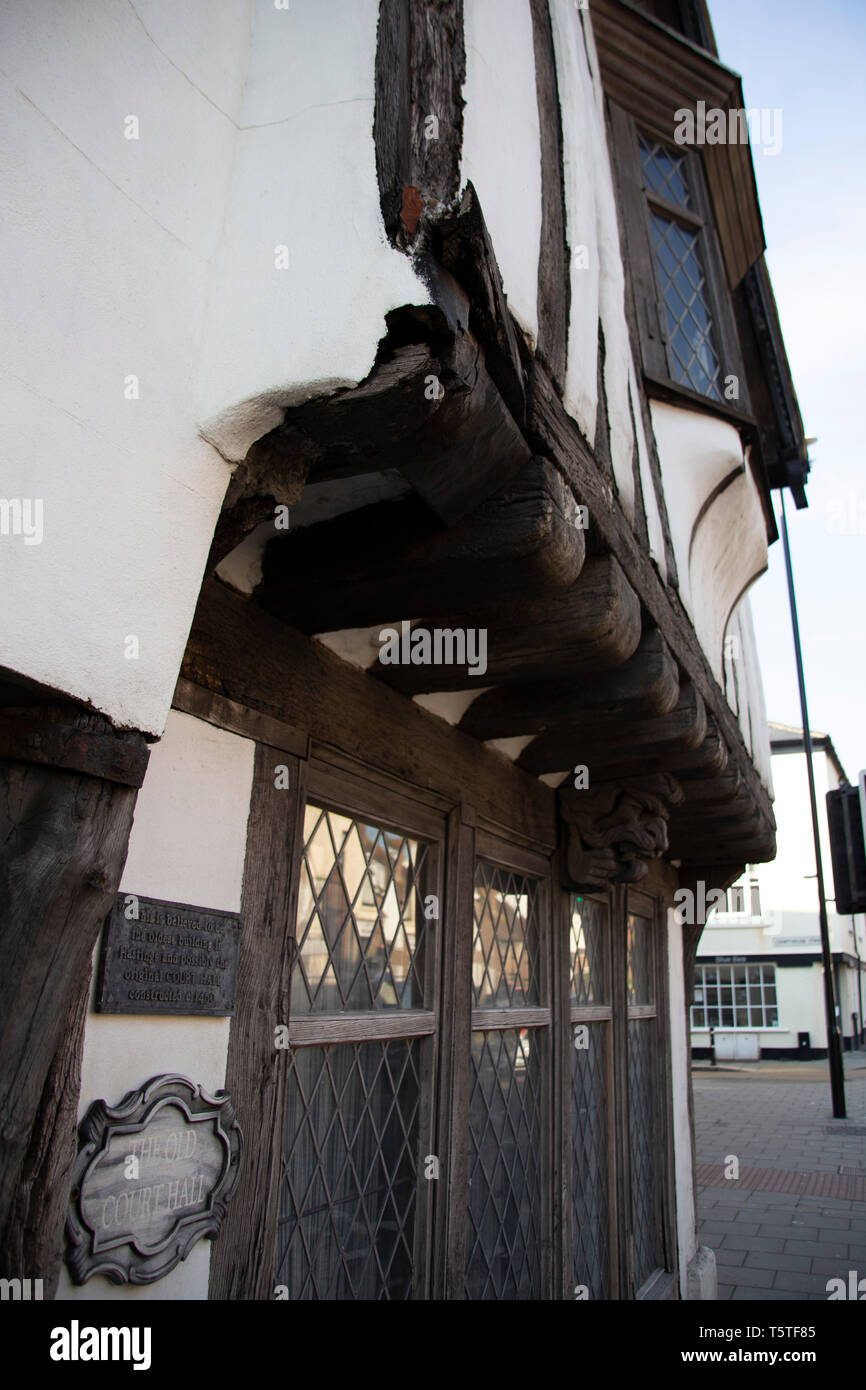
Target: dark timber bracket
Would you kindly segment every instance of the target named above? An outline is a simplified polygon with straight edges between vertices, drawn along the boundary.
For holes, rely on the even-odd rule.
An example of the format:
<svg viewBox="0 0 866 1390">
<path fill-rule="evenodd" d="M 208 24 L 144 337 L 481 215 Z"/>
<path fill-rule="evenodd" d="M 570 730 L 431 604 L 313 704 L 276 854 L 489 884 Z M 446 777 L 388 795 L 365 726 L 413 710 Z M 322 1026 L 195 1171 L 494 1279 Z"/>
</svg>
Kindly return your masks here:
<svg viewBox="0 0 866 1390">
<path fill-rule="evenodd" d="M 481 608 L 493 601 L 547 595 L 571 585 L 580 573 L 585 555 L 584 533 L 575 525 L 576 506 L 563 477 L 545 460 L 532 458 L 517 478 L 448 530 L 437 525 L 419 499 L 380 504 L 271 541 L 263 558 L 263 580 L 255 595 L 261 606 L 301 631 L 321 633 L 462 608 L 469 602 Z"/>
<path fill-rule="evenodd" d="M 613 883 L 637 883 L 647 875 L 649 861 L 664 853 L 668 846 L 667 823 L 671 808 L 682 800 L 683 793 L 676 779 L 665 774 L 630 781 L 628 785 L 609 784 L 583 790 L 566 789 L 559 792 L 559 807 L 564 833 L 562 864 L 564 886 L 581 889 L 606 888 Z"/>
</svg>

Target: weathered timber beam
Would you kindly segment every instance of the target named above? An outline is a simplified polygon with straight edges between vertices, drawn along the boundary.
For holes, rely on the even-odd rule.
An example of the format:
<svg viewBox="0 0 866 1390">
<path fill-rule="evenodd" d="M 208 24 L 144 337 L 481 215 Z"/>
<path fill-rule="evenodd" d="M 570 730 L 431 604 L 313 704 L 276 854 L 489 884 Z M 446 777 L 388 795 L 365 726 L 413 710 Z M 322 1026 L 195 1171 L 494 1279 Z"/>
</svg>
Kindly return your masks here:
<svg viewBox="0 0 866 1390">
<path fill-rule="evenodd" d="M 565 379 L 570 298 L 570 283 L 563 176 L 562 130 L 558 82 L 549 8 L 546 0 L 529 0 L 532 19 L 540 141 L 542 196 L 542 221 L 538 276 L 538 353 L 561 392 Z"/>
<path fill-rule="evenodd" d="M 458 192 L 462 144 L 465 67 L 462 0 L 437 0 L 434 6 L 423 0 L 380 0 L 375 71 L 375 106 L 373 132 L 380 199 L 386 231 L 394 242 L 401 245 L 411 242 L 416 230 L 401 214 L 406 206 L 406 189 L 416 189 L 420 206 L 450 203 Z M 431 114 L 436 117 L 435 139 L 426 125 Z"/>
<path fill-rule="evenodd" d="M 742 786 L 741 774 L 734 766 L 711 780 L 688 780 L 683 782 L 686 805 L 693 806 L 697 813 L 701 813 L 703 809 L 717 804 L 722 806 L 737 798 Z"/>
<path fill-rule="evenodd" d="M 580 678 L 618 666 L 634 654 L 641 632 L 640 603 L 618 563 L 610 555 L 589 557 L 574 584 L 538 599 L 528 599 L 508 604 L 494 602 L 481 613 L 461 612 L 437 615 L 426 625 L 459 630 L 481 625 L 487 630 L 487 670 L 480 684 L 487 686 L 537 679 L 555 680 L 569 677 Z M 456 666 L 376 666 L 370 670 L 387 684 L 409 695 L 434 691 L 469 689 L 479 686 L 479 678 Z"/>
<path fill-rule="evenodd" d="M 518 334 L 508 309 L 500 273 L 476 191 L 469 182 L 456 212 L 437 223 L 433 236 L 433 244 L 439 260 L 468 293 L 470 304 L 469 324 L 473 333 L 484 344 L 488 369 L 515 419 L 522 424 L 525 414 L 525 388 Z"/>
<path fill-rule="evenodd" d="M 379 358 L 368 378 L 358 386 L 315 399 L 288 411 L 284 423 L 256 443 L 231 479 L 211 548 L 208 573 L 260 523 L 273 517 L 277 503 L 295 505 L 306 483 L 396 468 L 444 523 L 453 524 L 514 477 L 529 460 L 530 450 L 488 372 L 481 349 L 469 333 L 451 333 L 438 309 L 390 316 L 389 335 L 380 346 Z M 393 344 L 393 340 L 406 333 L 435 340 Z"/>
<path fill-rule="evenodd" d="M 147 760 L 147 746 L 141 734 L 118 732 L 102 717 L 66 704 L 4 711 L 3 757 L 0 761 L 0 1274 L 44 1279 L 51 1298 L 56 1285 L 68 1195 L 68 1177 L 76 1148 L 75 1124 L 84 1023 L 93 949 L 102 923 L 113 902 L 125 859 L 136 794 Z"/>
<path fill-rule="evenodd" d="M 536 774 L 553 773 L 575 765 L 587 765 L 591 785 L 605 771 L 614 770 L 621 759 L 626 762 L 647 755 L 659 762 L 651 771 L 674 772 L 673 763 L 678 758 L 697 749 L 706 737 L 707 726 L 705 706 L 694 685 L 688 682 L 681 687 L 676 707 L 668 714 L 646 718 L 625 719 L 618 715 L 570 719 L 539 735 L 519 756 L 518 765 Z"/>
<path fill-rule="evenodd" d="M 265 609 L 307 633 L 326 632 L 440 613 L 483 608 L 492 602 L 550 595 L 573 584 L 582 568 L 585 552 L 584 533 L 575 525 L 576 505 L 561 475 L 545 460 L 533 458 L 516 479 L 461 522 L 447 529 L 435 525 L 424 505 L 414 499 L 369 507 L 270 541 L 263 559 L 263 580 L 255 596 Z"/>
<path fill-rule="evenodd" d="M 678 598 L 666 590 L 647 553 L 642 549 L 622 508 L 610 492 L 574 422 L 570 419 L 545 370 L 536 362 L 528 370 L 527 428 L 534 448 L 555 460 L 569 479 L 579 500 L 589 508 L 590 516 L 607 546 L 620 562 L 654 622 L 664 636 L 680 666 L 698 690 L 714 720 L 755 804 L 763 808 L 772 822 L 771 800 L 745 747 L 738 721 L 718 686 L 711 669 L 695 638 L 694 628 Z"/>
<path fill-rule="evenodd" d="M 439 793 L 455 805 L 464 799 L 470 785 L 477 813 L 532 842 L 554 849 L 556 840 L 554 792 L 450 726 L 347 664 L 318 642 L 311 641 L 213 579 L 203 586 L 182 665 L 181 676 L 227 699 L 269 715 L 356 759 L 360 755 L 367 766 L 387 768 L 392 775 L 416 787 Z"/>
<path fill-rule="evenodd" d="M 686 789 L 691 779 L 713 779 L 726 770 L 728 763 L 727 747 L 708 716 L 707 734 L 698 747 L 682 749 L 672 745 L 664 745 L 636 755 L 628 750 L 601 750 L 593 755 L 593 775 L 597 781 L 620 780 L 626 777 L 639 777 L 665 771 L 676 777 Z"/>
<path fill-rule="evenodd" d="M 592 722 L 597 718 L 626 721 L 671 713 L 679 698 L 678 668 L 658 631 L 645 633 L 636 651 L 622 666 L 588 681 L 579 680 L 539 681 L 486 691 L 469 707 L 460 723 L 460 728 L 482 740 L 509 737 L 541 732 L 564 721 L 583 719 Z M 490 681 L 489 642 L 488 638 L 488 672 L 483 679 Z"/>
</svg>

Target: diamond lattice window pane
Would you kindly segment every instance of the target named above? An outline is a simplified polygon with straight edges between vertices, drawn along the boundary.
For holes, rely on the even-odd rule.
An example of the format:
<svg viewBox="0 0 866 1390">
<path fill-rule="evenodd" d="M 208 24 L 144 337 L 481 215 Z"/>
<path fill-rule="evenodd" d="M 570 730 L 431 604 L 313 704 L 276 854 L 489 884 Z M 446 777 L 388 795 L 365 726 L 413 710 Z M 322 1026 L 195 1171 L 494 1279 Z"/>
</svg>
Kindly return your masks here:
<svg viewBox="0 0 866 1390">
<path fill-rule="evenodd" d="M 413 1287 L 413 1253 L 418 1151 L 419 1076 L 421 1041 L 403 1039 L 299 1048 L 290 1060 L 277 1247 L 276 1282 L 287 1286 L 290 1299 L 362 1300 L 409 1298 Z"/>
<path fill-rule="evenodd" d="M 543 1296 L 541 1266 L 543 1236 L 541 1210 L 542 1097 L 545 1069 L 546 1029 L 504 1030 L 472 1033 L 472 1087 L 469 1116 L 469 1193 L 467 1221 L 465 1297 L 475 1300 L 539 1299 Z"/>
<path fill-rule="evenodd" d="M 678 155 L 668 148 L 644 136 L 639 136 L 641 165 L 646 186 L 652 192 L 685 209 L 690 209 L 691 203 L 687 175 L 685 154 Z"/>
<path fill-rule="evenodd" d="M 585 1024 L 587 1047 L 573 1048 L 572 1073 L 572 1191 L 574 1226 L 574 1284 L 586 1286 L 592 1299 L 606 1299 L 609 1295 L 609 1164 L 607 1102 L 607 1053 L 608 1023 Z"/>
<path fill-rule="evenodd" d="M 661 1233 L 661 1205 L 660 1174 L 657 1167 L 655 1112 L 655 1073 L 653 1063 L 656 1022 L 653 1018 L 628 1021 L 628 1082 L 629 1136 L 631 1168 L 631 1197 L 636 1290 L 664 1262 Z"/>
<path fill-rule="evenodd" d="M 528 1006 L 539 1003 L 538 938 L 538 887 L 536 881 L 479 860 L 476 867 L 474 899 L 474 932 L 472 966 L 473 1006 L 480 1008 L 502 1008 Z"/>
<path fill-rule="evenodd" d="M 697 234 L 653 212 L 650 219 L 655 253 L 666 317 L 668 366 L 673 379 L 702 394 L 721 401 L 719 362 L 713 340 L 713 326 L 707 300 L 706 283 L 700 260 Z"/>
<path fill-rule="evenodd" d="M 292 1014 L 309 1014 L 424 1007 L 423 973 L 425 920 L 423 910 L 424 880 L 427 870 L 428 846 L 405 835 L 360 822 L 338 813 L 308 804 L 305 815 L 305 842 L 300 878 L 297 924 L 298 956 L 292 973 Z"/>
<path fill-rule="evenodd" d="M 654 973 L 654 934 L 652 920 L 630 912 L 627 921 L 627 995 L 629 1004 L 651 1004 L 655 1002 Z"/>
<path fill-rule="evenodd" d="M 609 1003 L 609 981 L 608 958 L 610 938 L 607 904 L 572 894 L 571 903 L 570 953 L 572 1001 L 582 1005 Z"/>
</svg>

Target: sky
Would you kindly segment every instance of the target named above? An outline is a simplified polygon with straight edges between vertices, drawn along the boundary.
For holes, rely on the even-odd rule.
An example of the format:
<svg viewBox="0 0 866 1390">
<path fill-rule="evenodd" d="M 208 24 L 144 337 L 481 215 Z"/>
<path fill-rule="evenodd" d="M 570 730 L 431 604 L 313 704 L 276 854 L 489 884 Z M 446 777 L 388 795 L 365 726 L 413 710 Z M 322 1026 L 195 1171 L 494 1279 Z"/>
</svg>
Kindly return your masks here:
<svg viewBox="0 0 866 1390">
<path fill-rule="evenodd" d="M 806 434 L 817 438 L 810 450 L 812 469 L 807 485 L 808 509 L 796 512 L 790 492 L 785 497 L 801 629 L 810 726 L 830 735 L 850 780 L 866 765 L 866 262 L 866 0 L 708 0 L 721 61 L 742 75 L 746 106 L 781 111 L 781 150 L 775 155 L 752 149 L 767 246 L 767 259 Z M 771 547 L 769 570 L 752 588 L 751 596 L 769 720 L 801 726 L 781 539 Z M 780 494 L 772 494 L 778 515 Z"/>
</svg>

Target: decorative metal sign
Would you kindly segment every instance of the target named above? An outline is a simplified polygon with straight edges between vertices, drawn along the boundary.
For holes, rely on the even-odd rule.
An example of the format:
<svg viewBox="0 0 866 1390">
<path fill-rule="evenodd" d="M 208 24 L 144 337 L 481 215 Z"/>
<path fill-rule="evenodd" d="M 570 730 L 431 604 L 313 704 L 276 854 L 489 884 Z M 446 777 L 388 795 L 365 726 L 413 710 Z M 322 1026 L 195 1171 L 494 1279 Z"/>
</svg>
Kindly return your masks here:
<svg viewBox="0 0 866 1390">
<path fill-rule="evenodd" d="M 100 1100 L 93 1102 L 79 1127 L 81 1145 L 73 1170 L 70 1205 L 66 1226 L 68 1245 L 67 1264 L 74 1282 L 81 1285 L 94 1274 L 104 1274 L 114 1283 L 149 1284 L 165 1276 L 185 1257 L 198 1239 L 216 1237 L 239 1176 L 243 1140 L 228 1093 L 219 1091 L 214 1098 L 182 1075 L 163 1075 L 152 1078 L 142 1089 L 129 1092 L 115 1108 Z"/>
<path fill-rule="evenodd" d="M 149 1013 L 222 1016 L 234 1013 L 241 919 L 235 914 L 127 894 L 118 894 L 104 931 L 95 1009 L 103 1013 Z"/>
</svg>

